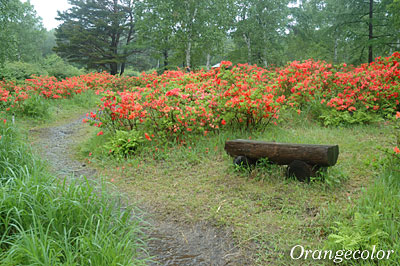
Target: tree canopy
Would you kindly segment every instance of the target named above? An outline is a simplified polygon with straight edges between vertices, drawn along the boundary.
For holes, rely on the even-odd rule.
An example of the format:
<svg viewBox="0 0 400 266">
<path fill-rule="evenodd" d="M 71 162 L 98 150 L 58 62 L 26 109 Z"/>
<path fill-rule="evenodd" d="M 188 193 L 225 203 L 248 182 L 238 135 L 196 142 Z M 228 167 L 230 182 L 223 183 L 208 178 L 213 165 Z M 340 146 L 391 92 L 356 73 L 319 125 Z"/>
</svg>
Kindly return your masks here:
<svg viewBox="0 0 400 266">
<path fill-rule="evenodd" d="M 28 2 L 23 3 L 18 0 L 0 0 L 0 66 L 7 60 L 36 61 L 41 57 L 42 53 L 41 47 L 43 46 L 45 31 L 42 25 L 41 20 L 37 15 L 32 5 Z"/>
<path fill-rule="evenodd" d="M 264 67 L 284 65 L 289 61 L 313 58 L 335 63 L 344 62 L 354 64 L 372 61 L 375 57 L 388 55 L 400 50 L 400 0 L 255 0 L 206 0 L 202 1 L 156 0 L 68 0 L 72 8 L 58 14 L 61 25 L 54 31 L 46 31 L 31 5 L 27 2 L 23 3 L 19 0 L 0 0 L 0 65 L 7 61 L 35 61 L 40 57 L 50 55 L 53 49 L 60 57 L 79 66 L 98 71 L 107 71 L 113 74 L 123 74 L 127 66 L 130 73 L 154 68 L 160 71 L 178 67 L 192 69 L 203 67 L 209 69 L 212 65 L 224 60 L 240 63 L 256 64 Z"/>
<path fill-rule="evenodd" d="M 70 0 L 69 3 L 73 6 L 68 10 L 59 14 L 58 19 L 64 22 L 56 29 L 57 44 L 55 51 L 61 56 L 71 61 L 87 65 L 88 68 L 107 70 L 112 74 L 123 73 L 127 57 L 135 51 L 130 44 L 135 37 L 135 2 L 132 0 L 104 0 L 90 1 Z"/>
</svg>

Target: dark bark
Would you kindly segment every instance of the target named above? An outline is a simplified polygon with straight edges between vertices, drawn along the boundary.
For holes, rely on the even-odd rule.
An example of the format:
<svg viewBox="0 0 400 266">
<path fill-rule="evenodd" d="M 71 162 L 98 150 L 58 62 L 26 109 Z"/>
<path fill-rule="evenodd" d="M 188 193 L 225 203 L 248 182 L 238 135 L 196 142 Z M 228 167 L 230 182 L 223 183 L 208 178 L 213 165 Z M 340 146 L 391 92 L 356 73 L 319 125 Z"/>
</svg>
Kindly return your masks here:
<svg viewBox="0 0 400 266">
<path fill-rule="evenodd" d="M 112 75 L 116 75 L 118 72 L 118 64 L 116 63 L 110 63 L 110 74 Z"/>
<path fill-rule="evenodd" d="M 339 149 L 338 145 L 321 145 L 299 144 L 281 143 L 245 140 L 232 140 L 226 142 L 225 147 L 226 152 L 233 157 L 242 156 L 252 159 L 268 158 L 268 160 L 274 163 L 282 165 L 287 165 L 291 163 L 295 160 L 299 160 L 311 165 L 326 166 L 332 166 L 336 164 L 339 153 Z"/>
<path fill-rule="evenodd" d="M 123 75 L 125 68 L 126 62 L 123 62 L 121 65 L 120 71 L 120 75 Z"/>
<path fill-rule="evenodd" d="M 134 28 L 133 12 L 132 7 L 132 2 L 129 2 L 129 7 L 128 5 L 129 13 L 129 30 L 126 42 L 126 47 L 130 43 L 133 38 Z M 125 69 L 127 57 L 128 57 L 127 52 L 125 47 L 124 52 L 124 56 L 125 56 L 124 60 L 121 65 L 120 74 L 121 75 L 123 75 Z"/>
<path fill-rule="evenodd" d="M 374 37 L 373 36 L 373 0 L 370 0 L 369 3 L 369 38 L 368 55 L 368 61 L 369 63 L 373 62 L 373 47 L 371 42 Z"/>
<path fill-rule="evenodd" d="M 318 167 L 314 167 L 302 161 L 298 160 L 295 160 L 289 164 L 287 170 L 287 177 L 294 177 L 298 180 L 303 182 L 304 181 L 310 181 L 310 177 L 315 176 L 317 172 L 316 169 Z"/>
<path fill-rule="evenodd" d="M 163 50 L 164 62 L 164 70 L 167 70 L 168 62 L 168 56 L 169 56 L 168 54 L 168 50 L 166 49 Z"/>
</svg>

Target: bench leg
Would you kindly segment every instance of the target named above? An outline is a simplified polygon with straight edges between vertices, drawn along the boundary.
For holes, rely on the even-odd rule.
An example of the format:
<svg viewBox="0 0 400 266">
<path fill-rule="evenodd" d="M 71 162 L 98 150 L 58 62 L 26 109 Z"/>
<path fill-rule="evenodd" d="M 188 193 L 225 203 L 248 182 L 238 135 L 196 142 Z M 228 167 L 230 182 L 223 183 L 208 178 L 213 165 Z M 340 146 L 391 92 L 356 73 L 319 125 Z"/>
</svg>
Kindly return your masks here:
<svg viewBox="0 0 400 266">
<path fill-rule="evenodd" d="M 256 162 L 256 160 L 249 158 L 245 156 L 236 156 L 233 161 L 234 165 L 242 166 L 247 167 L 251 166 L 249 165 L 254 165 Z"/>
<path fill-rule="evenodd" d="M 311 165 L 306 163 L 306 162 L 299 160 L 294 160 L 288 165 L 287 172 L 287 177 L 294 177 L 298 180 L 302 182 L 306 181 L 306 182 L 310 181 L 310 177 L 315 176 L 316 172 L 316 168 Z"/>
</svg>

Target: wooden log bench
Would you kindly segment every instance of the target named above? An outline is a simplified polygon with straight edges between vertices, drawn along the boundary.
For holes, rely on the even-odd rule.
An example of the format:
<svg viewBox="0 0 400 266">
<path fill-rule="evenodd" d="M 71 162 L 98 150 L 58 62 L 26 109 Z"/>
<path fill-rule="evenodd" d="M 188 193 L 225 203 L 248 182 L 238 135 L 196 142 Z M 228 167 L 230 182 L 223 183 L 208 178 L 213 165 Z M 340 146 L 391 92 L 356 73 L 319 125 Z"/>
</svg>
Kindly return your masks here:
<svg viewBox="0 0 400 266">
<path fill-rule="evenodd" d="M 337 161 L 339 153 L 339 149 L 338 145 L 325 145 L 303 144 L 281 143 L 239 139 L 235 140 L 230 140 L 225 142 L 225 149 L 228 154 L 234 158 L 234 164 L 239 165 L 243 164 L 247 165 L 254 164 L 261 158 L 267 158 L 269 162 L 280 165 L 288 165 L 287 174 L 289 176 L 294 176 L 301 181 L 309 180 L 310 176 L 315 176 L 316 172 L 323 167 L 327 167 L 335 165 Z"/>
</svg>

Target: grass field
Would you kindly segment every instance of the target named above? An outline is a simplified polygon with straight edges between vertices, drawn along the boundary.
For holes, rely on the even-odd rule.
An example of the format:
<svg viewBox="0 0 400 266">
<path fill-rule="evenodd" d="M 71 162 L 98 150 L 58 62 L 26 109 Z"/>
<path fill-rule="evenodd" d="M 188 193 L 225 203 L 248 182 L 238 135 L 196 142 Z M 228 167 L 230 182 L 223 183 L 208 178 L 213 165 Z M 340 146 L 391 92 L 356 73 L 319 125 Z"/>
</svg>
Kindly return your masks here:
<svg viewBox="0 0 400 266">
<path fill-rule="evenodd" d="M 175 219 L 183 223 L 191 223 L 205 221 L 214 225 L 232 228 L 237 243 L 246 250 L 255 264 L 290 265 L 295 263 L 289 256 L 290 250 L 296 243 L 310 249 L 322 248 L 336 221 L 352 220 L 352 210 L 357 204 L 365 189 L 370 188 L 383 170 L 380 163 L 386 156 L 382 150 L 393 142 L 390 125 L 380 124 L 335 128 L 323 127 L 302 115 L 293 114 L 277 127 L 270 127 L 264 133 L 234 132 L 211 136 L 187 147 L 170 147 L 163 151 L 151 149 L 146 153 L 122 161 L 107 156 L 105 151 L 97 147 L 109 136 L 97 136 L 92 132 L 93 137 L 83 141 L 78 150 L 81 159 L 89 160 L 106 176 L 111 180 L 134 201 L 140 201 L 154 208 L 155 212 L 163 219 Z M 320 178 L 310 183 L 303 183 L 285 178 L 285 168 L 281 166 L 262 165 L 251 170 L 237 169 L 232 165 L 232 160 L 223 150 L 225 139 L 246 138 L 282 142 L 321 144 L 339 144 L 340 152 L 338 163 Z M 296 261 L 302 265 L 305 261 Z"/>
</svg>

